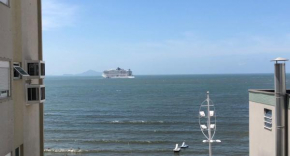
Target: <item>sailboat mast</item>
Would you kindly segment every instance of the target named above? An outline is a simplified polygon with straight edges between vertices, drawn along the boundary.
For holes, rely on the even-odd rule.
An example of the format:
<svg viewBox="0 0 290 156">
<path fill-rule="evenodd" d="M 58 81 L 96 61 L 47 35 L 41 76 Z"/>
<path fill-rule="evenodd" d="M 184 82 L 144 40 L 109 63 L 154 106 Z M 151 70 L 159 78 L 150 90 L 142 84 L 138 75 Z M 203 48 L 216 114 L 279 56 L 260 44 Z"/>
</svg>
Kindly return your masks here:
<svg viewBox="0 0 290 156">
<path fill-rule="evenodd" d="M 207 120 L 208 133 L 208 137 L 209 141 L 208 139 L 209 145 L 209 156 L 212 156 L 211 139 L 212 141 L 211 134 L 211 126 L 210 111 L 210 104 L 209 91 L 207 91 L 207 114 L 208 122 Z"/>
</svg>

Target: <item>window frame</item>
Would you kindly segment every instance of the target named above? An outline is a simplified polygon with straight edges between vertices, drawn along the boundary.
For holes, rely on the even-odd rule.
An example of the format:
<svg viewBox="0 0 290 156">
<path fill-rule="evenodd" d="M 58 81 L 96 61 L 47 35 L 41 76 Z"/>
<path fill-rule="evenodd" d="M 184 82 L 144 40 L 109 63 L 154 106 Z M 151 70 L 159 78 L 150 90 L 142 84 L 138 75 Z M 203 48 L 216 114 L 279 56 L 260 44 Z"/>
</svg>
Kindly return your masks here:
<svg viewBox="0 0 290 156">
<path fill-rule="evenodd" d="M 0 57 L 0 61 L 8 62 L 9 64 L 9 69 L 8 67 L 9 71 L 9 88 L 7 97 L 3 97 L 2 99 L 0 96 L 0 103 L 7 100 L 11 100 L 12 98 L 12 79 L 13 75 L 12 70 L 12 63 L 11 59 L 3 58 Z"/>
<path fill-rule="evenodd" d="M 6 156 L 12 156 L 12 152 L 10 152 L 5 155 Z"/>
<path fill-rule="evenodd" d="M 30 75 L 26 72 L 28 71 L 25 71 L 22 67 L 20 62 L 13 62 L 13 79 L 15 80 L 22 79 L 24 77 L 29 77 Z M 17 70 L 15 67 L 17 67 L 21 68 L 21 71 L 22 69 L 25 73 L 26 74 L 21 73 L 18 68 Z M 18 73 L 19 76 L 17 77 L 15 77 L 15 70 L 17 74 Z"/>
<path fill-rule="evenodd" d="M 7 4 L 5 3 L 0 0 L 0 4 L 2 4 L 10 8 L 10 0 L 6 0 L 8 1 Z"/>
<path fill-rule="evenodd" d="M 41 74 L 44 73 L 45 75 L 45 63 L 44 61 L 36 60 L 26 60 L 25 64 L 25 68 L 26 72 L 31 76 L 27 76 L 28 79 L 44 79 L 45 77 L 46 76 Z M 29 63 L 37 64 L 38 68 L 38 72 L 37 70 L 38 74 L 36 75 L 30 75 L 28 68 L 28 64 L 31 64 Z M 42 71 L 42 64 L 44 64 L 44 71 Z"/>
<path fill-rule="evenodd" d="M 20 146 L 19 148 L 18 146 L 15 150 L 15 156 L 21 156 Z"/>
<path fill-rule="evenodd" d="M 15 72 L 14 66 L 18 66 L 21 67 L 20 62 L 13 62 L 13 79 L 16 80 L 21 79 L 21 75 L 16 71 L 18 73 L 18 77 L 15 77 L 14 70 Z"/>
<path fill-rule="evenodd" d="M 45 85 L 36 85 L 32 84 L 34 85 L 26 85 L 26 104 L 37 104 L 44 103 L 45 101 Z M 30 88 L 35 88 L 39 89 L 36 91 L 38 91 L 37 96 L 38 94 L 37 100 L 28 100 L 28 89 Z M 44 88 L 44 100 L 42 96 L 43 95 L 42 92 L 42 88 Z"/>
<path fill-rule="evenodd" d="M 273 120 L 272 115 L 272 110 L 267 108 L 264 108 L 264 118 L 263 116 L 264 120 L 264 129 L 271 131 L 272 131 L 273 122 L 272 118 Z M 267 114 L 268 111 L 271 111 L 271 115 L 270 118 Z M 269 126 L 266 125 L 271 125 L 271 127 Z"/>
</svg>

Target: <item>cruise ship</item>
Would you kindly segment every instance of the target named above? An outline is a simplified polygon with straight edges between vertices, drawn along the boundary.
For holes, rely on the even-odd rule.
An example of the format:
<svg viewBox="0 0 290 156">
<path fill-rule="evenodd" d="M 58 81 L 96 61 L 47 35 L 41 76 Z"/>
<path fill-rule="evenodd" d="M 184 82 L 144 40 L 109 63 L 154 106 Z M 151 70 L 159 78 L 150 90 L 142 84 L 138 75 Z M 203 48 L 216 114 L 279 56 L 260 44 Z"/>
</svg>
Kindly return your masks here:
<svg viewBox="0 0 290 156">
<path fill-rule="evenodd" d="M 105 78 L 135 78 L 132 74 L 132 72 L 129 68 L 128 70 L 122 69 L 118 67 L 117 69 L 105 70 L 102 75 Z"/>
</svg>

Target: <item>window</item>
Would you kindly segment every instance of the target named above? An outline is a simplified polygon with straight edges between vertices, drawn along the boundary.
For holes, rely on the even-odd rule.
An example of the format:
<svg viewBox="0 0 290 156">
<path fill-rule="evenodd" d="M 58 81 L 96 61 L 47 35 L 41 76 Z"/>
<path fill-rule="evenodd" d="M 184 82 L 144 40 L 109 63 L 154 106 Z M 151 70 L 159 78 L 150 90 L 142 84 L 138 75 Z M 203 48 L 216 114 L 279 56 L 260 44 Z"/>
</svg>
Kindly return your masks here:
<svg viewBox="0 0 290 156">
<path fill-rule="evenodd" d="M 266 109 L 264 109 L 264 128 L 270 130 L 272 130 L 272 110 Z"/>
<path fill-rule="evenodd" d="M 41 100 L 45 100 L 45 87 L 42 87 L 41 90 Z"/>
<path fill-rule="evenodd" d="M 20 156 L 20 148 L 19 147 L 15 149 L 15 156 Z"/>
<path fill-rule="evenodd" d="M 32 104 L 43 103 L 45 100 L 45 86 L 43 85 L 28 85 L 27 88 L 27 104 Z"/>
<path fill-rule="evenodd" d="M 19 73 L 19 72 L 16 71 L 14 67 L 14 71 L 13 74 L 14 79 L 20 79 L 21 77 Z M 12 64 L 15 66 L 13 67 L 19 66 L 20 68 L 20 63 L 16 63 Z"/>
<path fill-rule="evenodd" d="M 30 63 L 26 64 L 28 65 L 28 70 L 27 68 L 29 75 L 34 76 L 38 76 L 39 74 L 39 64 L 37 63 Z"/>
<path fill-rule="evenodd" d="M 23 156 L 24 155 L 23 152 L 23 143 L 21 146 L 16 148 L 15 151 L 15 152 L 14 156 Z"/>
<path fill-rule="evenodd" d="M 31 61 L 27 61 L 27 72 L 30 78 L 44 78 L 45 74 L 45 62 L 41 61 L 35 61 L 29 60 Z"/>
<path fill-rule="evenodd" d="M 8 6 L 9 6 L 9 0 L 0 0 L 0 3 L 2 3 Z"/>
<path fill-rule="evenodd" d="M 27 93 L 28 91 L 28 101 L 35 101 L 39 100 L 39 88 L 28 88 Z"/>
<path fill-rule="evenodd" d="M 16 63 L 18 62 L 14 63 L 13 62 L 14 68 L 14 79 L 21 79 L 21 77 L 25 77 L 29 76 L 29 75 L 25 70 L 21 68 L 20 63 Z"/>
<path fill-rule="evenodd" d="M 40 63 L 41 65 L 41 75 L 44 76 L 45 76 L 45 63 Z"/>
<path fill-rule="evenodd" d="M 6 156 L 12 156 L 11 152 L 5 155 Z"/>
<path fill-rule="evenodd" d="M 0 99 L 6 98 L 10 96 L 10 65 L 9 61 L 0 61 L 0 81 L 1 79 L 0 84 Z"/>
</svg>

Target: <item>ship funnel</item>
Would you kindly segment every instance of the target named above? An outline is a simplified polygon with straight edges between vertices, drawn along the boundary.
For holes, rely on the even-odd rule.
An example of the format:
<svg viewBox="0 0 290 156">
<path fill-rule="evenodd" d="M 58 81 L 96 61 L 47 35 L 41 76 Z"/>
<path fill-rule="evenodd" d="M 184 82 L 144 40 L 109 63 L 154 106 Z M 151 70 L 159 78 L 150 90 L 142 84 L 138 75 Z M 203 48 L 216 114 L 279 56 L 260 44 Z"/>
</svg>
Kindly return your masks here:
<svg viewBox="0 0 290 156">
<path fill-rule="evenodd" d="M 287 150 L 287 142 L 286 133 L 288 128 L 286 126 L 288 121 L 287 114 L 287 110 L 286 89 L 286 82 L 285 65 L 285 61 L 289 61 L 287 59 L 279 57 L 271 61 L 275 61 L 275 95 L 276 99 L 275 112 L 276 130 L 275 137 L 275 148 L 276 156 L 286 156 L 288 151 Z"/>
</svg>

